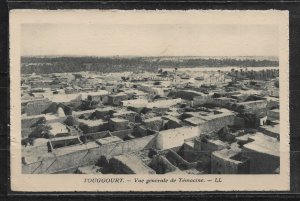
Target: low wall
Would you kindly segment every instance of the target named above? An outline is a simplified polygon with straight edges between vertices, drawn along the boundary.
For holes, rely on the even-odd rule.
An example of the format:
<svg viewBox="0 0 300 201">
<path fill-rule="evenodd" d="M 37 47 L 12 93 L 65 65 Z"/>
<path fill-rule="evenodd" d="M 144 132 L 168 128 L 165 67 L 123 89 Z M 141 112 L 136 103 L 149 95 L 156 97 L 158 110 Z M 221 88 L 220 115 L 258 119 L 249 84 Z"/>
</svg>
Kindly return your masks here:
<svg viewBox="0 0 300 201">
<path fill-rule="evenodd" d="M 85 143 L 90 141 L 94 141 L 98 139 L 100 139 L 104 137 L 110 133 L 107 131 L 101 131 L 103 132 L 87 133 L 80 136 L 82 137 L 80 137 L 83 142 Z"/>
<path fill-rule="evenodd" d="M 228 104 L 232 102 L 236 102 L 236 101 L 235 99 L 225 98 L 215 98 L 212 100 L 212 104 L 214 104 L 220 107 L 224 107 Z"/>
<path fill-rule="evenodd" d="M 127 130 L 123 130 L 112 132 L 111 131 L 111 135 L 116 136 L 122 139 L 123 139 L 128 135 L 133 133 L 133 129 L 125 129 Z"/>
<path fill-rule="evenodd" d="M 80 121 L 79 127 L 83 132 L 83 133 L 87 134 L 89 133 L 93 133 L 109 130 L 109 126 L 108 122 L 103 122 L 105 123 L 93 126 L 90 126 L 84 123 L 81 123 Z"/>
<path fill-rule="evenodd" d="M 258 100 L 256 101 L 251 101 L 247 102 L 237 103 L 239 105 L 246 105 L 252 108 L 265 108 L 267 105 L 267 101 L 265 100 Z"/>
<path fill-rule="evenodd" d="M 213 96 L 198 96 L 193 99 L 193 103 L 196 107 L 197 106 L 205 104 L 209 103 L 207 104 L 212 104 L 214 100 L 215 99 L 211 97 Z"/>
<path fill-rule="evenodd" d="M 211 104 L 215 105 L 219 107 L 226 107 L 227 104 L 232 103 L 237 101 L 235 99 L 227 98 L 214 98 L 211 96 L 198 96 L 193 99 L 193 103 L 196 107 L 197 106 L 205 104 Z"/>
<path fill-rule="evenodd" d="M 246 112 L 251 113 L 258 115 L 262 113 L 266 115 L 267 110 L 267 106 L 268 102 L 265 100 L 260 100 L 256 101 L 253 101 L 237 103 L 236 105 L 239 106 L 241 105 L 248 106 L 248 109 L 246 109 Z"/>
<path fill-rule="evenodd" d="M 26 105 L 24 109 L 25 113 L 29 116 L 42 114 L 43 112 L 47 111 L 48 113 L 51 112 L 56 112 L 56 104 L 49 101 L 38 101 L 34 102 L 31 102 Z"/>
<path fill-rule="evenodd" d="M 135 121 L 137 114 L 138 113 L 133 112 L 129 112 L 127 113 L 123 113 L 125 114 L 119 113 L 115 113 L 114 112 L 113 117 L 122 118 L 127 120 L 131 122 L 135 122 Z"/>
<path fill-rule="evenodd" d="M 195 98 L 193 97 L 202 96 L 202 93 L 197 91 L 189 90 L 178 90 L 174 92 L 172 92 L 172 94 L 175 93 L 174 94 L 177 98 L 181 98 L 185 100 L 192 100 Z"/>
<path fill-rule="evenodd" d="M 123 107 L 131 107 L 129 106 L 138 107 L 146 107 L 148 103 L 148 100 L 144 99 L 135 99 L 133 100 L 125 100 L 121 102 Z"/>
<path fill-rule="evenodd" d="M 200 133 L 210 133 L 214 131 L 218 131 L 224 127 L 227 126 L 231 125 L 231 126 L 235 124 L 235 118 L 234 114 L 228 114 L 230 115 L 226 115 L 222 116 L 209 120 L 198 126 L 199 128 Z"/>
<path fill-rule="evenodd" d="M 147 105 L 147 108 L 170 108 L 170 107 L 182 102 L 182 99 L 181 98 L 177 98 L 175 99 L 159 100 L 153 102 L 149 102 Z"/>
<path fill-rule="evenodd" d="M 133 129 L 127 129 L 125 130 L 116 131 L 114 132 L 104 131 L 92 133 L 83 134 L 81 137 L 82 141 L 84 142 L 95 141 L 95 140 L 103 138 L 109 134 L 112 136 L 116 136 L 122 139 L 124 139 L 128 134 L 132 134 L 133 133 Z"/>
<path fill-rule="evenodd" d="M 54 156 L 49 158 L 46 158 L 40 161 L 35 162 L 28 164 L 22 164 L 22 170 L 23 174 L 30 174 L 34 173 L 38 174 L 53 173 L 59 172 L 63 170 L 70 169 L 82 166 L 95 164 L 101 156 L 106 156 L 108 159 L 114 156 L 120 155 L 125 153 L 129 153 L 141 150 L 145 148 L 149 148 L 155 146 L 155 135 L 151 135 L 131 140 L 108 144 L 87 149 L 72 152 L 72 153 Z"/>
</svg>

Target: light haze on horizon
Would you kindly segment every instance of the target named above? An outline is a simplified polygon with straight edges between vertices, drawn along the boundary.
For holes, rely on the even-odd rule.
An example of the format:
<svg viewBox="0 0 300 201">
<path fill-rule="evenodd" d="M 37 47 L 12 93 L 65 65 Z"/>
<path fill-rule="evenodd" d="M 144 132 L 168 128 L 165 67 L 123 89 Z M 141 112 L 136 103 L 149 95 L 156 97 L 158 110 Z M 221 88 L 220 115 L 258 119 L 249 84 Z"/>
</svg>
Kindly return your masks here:
<svg viewBox="0 0 300 201">
<path fill-rule="evenodd" d="M 201 24 L 197 25 L 187 24 L 150 24 L 138 25 L 112 24 L 110 25 L 104 24 L 23 24 L 21 28 L 21 56 L 56 56 L 60 55 L 67 56 L 166 56 L 273 56 L 278 57 L 278 27 L 274 25 L 209 25 Z"/>
</svg>

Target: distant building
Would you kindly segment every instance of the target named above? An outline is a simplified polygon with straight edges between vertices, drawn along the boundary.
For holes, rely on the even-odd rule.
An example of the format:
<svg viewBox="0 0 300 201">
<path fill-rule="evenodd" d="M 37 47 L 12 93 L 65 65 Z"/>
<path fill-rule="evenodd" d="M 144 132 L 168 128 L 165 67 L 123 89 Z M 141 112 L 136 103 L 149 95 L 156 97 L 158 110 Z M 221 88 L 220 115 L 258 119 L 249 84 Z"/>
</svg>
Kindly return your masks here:
<svg viewBox="0 0 300 201">
<path fill-rule="evenodd" d="M 91 101 L 95 101 L 103 103 L 107 103 L 108 102 L 108 98 L 109 92 L 105 90 L 101 90 L 94 92 L 90 92 L 86 93 L 87 97 L 87 99 Z"/>
<path fill-rule="evenodd" d="M 131 98 L 133 97 L 129 95 L 124 93 L 119 93 L 117 94 L 113 94 L 108 96 L 108 104 L 113 105 L 121 105 L 122 101 L 127 100 L 133 99 Z"/>
</svg>

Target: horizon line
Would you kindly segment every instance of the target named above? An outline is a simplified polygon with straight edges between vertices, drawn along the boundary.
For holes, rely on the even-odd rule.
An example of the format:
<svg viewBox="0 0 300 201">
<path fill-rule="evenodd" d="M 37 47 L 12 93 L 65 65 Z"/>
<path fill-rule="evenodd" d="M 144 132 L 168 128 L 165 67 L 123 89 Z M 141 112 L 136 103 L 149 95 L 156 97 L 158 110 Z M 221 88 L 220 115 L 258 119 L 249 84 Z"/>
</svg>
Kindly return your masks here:
<svg viewBox="0 0 300 201">
<path fill-rule="evenodd" d="M 21 57 L 270 57 L 279 58 L 279 56 L 273 55 L 109 55 L 105 56 L 97 55 L 21 55 Z"/>
</svg>

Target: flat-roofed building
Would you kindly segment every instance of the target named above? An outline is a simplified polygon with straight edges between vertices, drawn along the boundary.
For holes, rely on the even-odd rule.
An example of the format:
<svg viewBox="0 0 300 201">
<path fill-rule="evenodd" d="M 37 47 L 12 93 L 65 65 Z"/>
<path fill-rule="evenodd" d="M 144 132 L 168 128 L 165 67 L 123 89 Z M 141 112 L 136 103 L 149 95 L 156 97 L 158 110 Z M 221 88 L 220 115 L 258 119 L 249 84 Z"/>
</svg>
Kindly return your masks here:
<svg viewBox="0 0 300 201">
<path fill-rule="evenodd" d="M 128 125 L 129 121 L 125 119 L 119 118 L 111 118 L 109 121 L 109 129 L 112 131 L 117 131 L 124 130 L 128 128 Z"/>
<path fill-rule="evenodd" d="M 109 162 L 113 173 L 122 174 L 155 174 L 155 171 L 142 162 L 137 156 L 133 155 L 123 154 L 125 155 L 121 155 L 113 157 Z"/>
<path fill-rule="evenodd" d="M 127 100 L 133 99 L 131 98 L 133 97 L 128 94 L 124 93 L 119 93 L 117 94 L 112 94 L 108 96 L 108 104 L 113 105 L 121 105 L 122 101 Z"/>
<path fill-rule="evenodd" d="M 250 173 L 257 174 L 271 174 L 276 171 L 280 164 L 280 160 L 279 141 L 275 138 L 265 135 L 261 133 L 257 132 L 253 136 L 249 137 L 252 142 L 246 143 L 248 144 L 243 145 L 242 152 L 245 157 L 249 158 L 250 162 Z"/>
<path fill-rule="evenodd" d="M 78 119 L 79 124 L 79 128 L 85 133 L 94 133 L 96 132 L 108 130 L 108 125 L 107 121 L 105 121 L 101 119 L 92 120 Z"/>
<path fill-rule="evenodd" d="M 213 152 L 211 158 L 211 173 L 214 174 L 245 174 L 249 173 L 250 163 L 249 159 L 241 155 L 241 149 L 235 148 L 237 149 L 225 149 Z"/>
<path fill-rule="evenodd" d="M 49 131 L 49 135 L 55 137 L 60 137 L 69 136 L 70 134 L 68 129 L 67 126 L 61 123 L 57 122 L 53 123 L 49 123 L 48 125 L 52 128 Z"/>
</svg>

